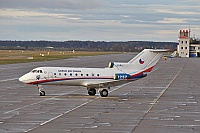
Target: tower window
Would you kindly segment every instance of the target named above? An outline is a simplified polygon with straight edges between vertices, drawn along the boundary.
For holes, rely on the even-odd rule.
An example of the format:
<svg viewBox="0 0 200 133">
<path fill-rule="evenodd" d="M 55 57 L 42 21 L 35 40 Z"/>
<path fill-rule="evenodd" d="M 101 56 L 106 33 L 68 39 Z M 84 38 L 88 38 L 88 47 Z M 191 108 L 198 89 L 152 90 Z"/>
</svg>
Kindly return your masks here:
<svg viewBox="0 0 200 133">
<path fill-rule="evenodd" d="M 184 48 L 187 49 L 187 47 Z"/>
</svg>

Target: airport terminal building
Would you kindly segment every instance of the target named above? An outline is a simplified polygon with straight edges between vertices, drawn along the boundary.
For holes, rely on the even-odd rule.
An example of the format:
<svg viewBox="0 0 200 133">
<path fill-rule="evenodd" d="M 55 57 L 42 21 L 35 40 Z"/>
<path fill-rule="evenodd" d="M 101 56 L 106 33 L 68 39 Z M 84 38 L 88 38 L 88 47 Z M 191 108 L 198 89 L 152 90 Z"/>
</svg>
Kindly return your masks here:
<svg viewBox="0 0 200 133">
<path fill-rule="evenodd" d="M 190 30 L 180 30 L 179 33 L 179 38 L 178 36 L 179 40 L 178 39 L 179 43 L 177 46 L 177 51 L 180 57 L 200 57 L 200 40 L 198 40 L 194 38 L 190 38 Z"/>
</svg>

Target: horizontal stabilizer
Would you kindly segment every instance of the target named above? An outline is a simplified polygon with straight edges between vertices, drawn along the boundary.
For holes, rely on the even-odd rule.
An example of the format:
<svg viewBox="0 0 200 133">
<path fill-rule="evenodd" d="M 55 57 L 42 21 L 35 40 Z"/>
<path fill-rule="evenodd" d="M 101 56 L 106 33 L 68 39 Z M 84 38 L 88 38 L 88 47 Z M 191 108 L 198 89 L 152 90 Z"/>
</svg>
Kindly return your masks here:
<svg viewBox="0 0 200 133">
<path fill-rule="evenodd" d="M 158 53 L 166 52 L 170 52 L 170 49 L 150 49 L 151 52 Z"/>
</svg>

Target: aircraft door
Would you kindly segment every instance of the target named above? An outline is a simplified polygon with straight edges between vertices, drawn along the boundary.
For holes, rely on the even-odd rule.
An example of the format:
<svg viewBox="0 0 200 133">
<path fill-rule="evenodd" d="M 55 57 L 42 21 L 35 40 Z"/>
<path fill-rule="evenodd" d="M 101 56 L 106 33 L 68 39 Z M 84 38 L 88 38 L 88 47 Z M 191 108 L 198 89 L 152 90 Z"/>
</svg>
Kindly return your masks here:
<svg viewBox="0 0 200 133">
<path fill-rule="evenodd" d="M 48 72 L 48 79 L 53 79 L 53 73 L 52 72 Z"/>
</svg>

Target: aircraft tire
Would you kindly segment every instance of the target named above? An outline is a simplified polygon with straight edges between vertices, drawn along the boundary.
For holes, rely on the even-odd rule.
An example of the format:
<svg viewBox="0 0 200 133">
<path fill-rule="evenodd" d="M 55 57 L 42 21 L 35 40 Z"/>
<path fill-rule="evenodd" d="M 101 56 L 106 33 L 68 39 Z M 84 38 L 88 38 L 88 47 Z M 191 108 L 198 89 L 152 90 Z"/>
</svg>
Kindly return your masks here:
<svg viewBox="0 0 200 133">
<path fill-rule="evenodd" d="M 101 91 L 100 92 L 101 97 L 107 97 L 108 95 L 108 90 L 104 89 Z"/>
<path fill-rule="evenodd" d="M 94 96 L 96 93 L 96 89 L 94 88 L 90 88 L 88 89 L 88 93 L 90 96 Z"/>
<path fill-rule="evenodd" d="M 40 91 L 40 96 L 45 96 L 45 91 Z"/>
</svg>

